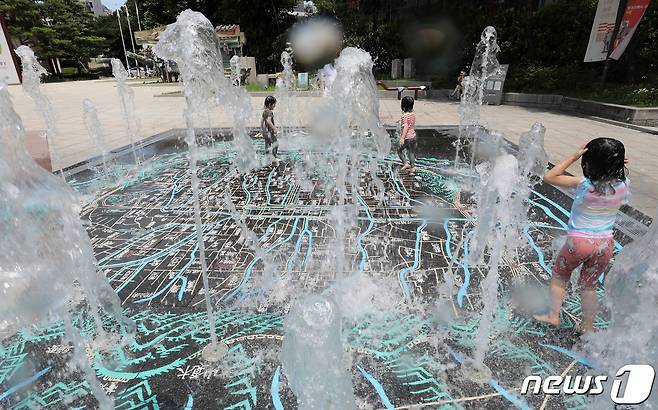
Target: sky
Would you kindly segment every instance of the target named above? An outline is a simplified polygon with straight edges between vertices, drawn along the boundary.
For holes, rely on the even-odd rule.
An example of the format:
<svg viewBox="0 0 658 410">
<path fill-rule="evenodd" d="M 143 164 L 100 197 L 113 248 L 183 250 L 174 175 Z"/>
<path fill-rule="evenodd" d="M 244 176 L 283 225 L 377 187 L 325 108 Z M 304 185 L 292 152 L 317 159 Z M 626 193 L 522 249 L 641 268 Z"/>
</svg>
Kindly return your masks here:
<svg viewBox="0 0 658 410">
<path fill-rule="evenodd" d="M 125 0 L 102 0 L 102 3 L 111 10 L 114 11 L 125 3 Z"/>
</svg>

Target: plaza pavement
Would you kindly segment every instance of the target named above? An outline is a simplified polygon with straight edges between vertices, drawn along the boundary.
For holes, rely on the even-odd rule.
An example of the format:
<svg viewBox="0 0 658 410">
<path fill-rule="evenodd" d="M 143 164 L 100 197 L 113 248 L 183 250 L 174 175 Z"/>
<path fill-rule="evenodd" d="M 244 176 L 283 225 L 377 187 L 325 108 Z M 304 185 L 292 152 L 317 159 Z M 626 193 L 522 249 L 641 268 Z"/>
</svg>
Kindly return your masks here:
<svg viewBox="0 0 658 410">
<path fill-rule="evenodd" d="M 545 144 L 551 162 L 557 162 L 593 137 L 606 136 L 617 138 L 625 144 L 630 162 L 629 167 L 633 193 L 630 205 L 653 217 L 658 203 L 658 135 L 554 111 L 513 106 L 483 106 L 483 117 L 485 125 L 504 133 L 507 139 L 516 143 L 522 133 L 528 131 L 534 122 L 541 122 L 547 129 Z M 52 156 L 54 170 L 66 167 L 98 155 L 98 150 L 88 134 L 82 119 L 82 100 L 87 97 L 96 105 L 109 150 L 129 144 L 127 130 L 120 108 L 119 99 L 114 81 L 110 79 L 101 80 L 44 84 L 43 89 L 53 104 L 57 119 L 57 133 L 54 144 L 59 157 Z M 179 96 L 161 97 L 163 93 L 174 92 L 180 89 L 178 84 L 165 84 L 144 85 L 134 81 L 133 87 L 135 98 L 136 115 L 140 122 L 139 134 L 143 138 L 171 129 L 184 127 L 183 117 L 184 99 Z M 418 125 L 457 125 L 459 121 L 457 102 L 418 100 L 415 107 Z M 33 102 L 22 92 L 21 86 L 9 86 L 16 109 L 23 120 L 25 128 L 31 134 L 40 133 L 44 128 L 43 118 L 34 110 Z M 385 125 L 392 125 L 400 118 L 399 102 L 395 99 L 381 99 L 380 104 L 380 118 Z M 295 97 L 295 105 L 303 124 L 307 124 L 314 109 L 321 99 L 317 97 Z M 212 110 L 210 125 L 206 119 L 198 118 L 196 124 L 200 127 L 231 127 L 231 117 L 220 110 Z M 257 126 L 264 97 L 252 97 L 254 112 L 249 125 Z M 568 170 L 574 174 L 581 174 L 580 167 L 576 165 Z"/>
</svg>

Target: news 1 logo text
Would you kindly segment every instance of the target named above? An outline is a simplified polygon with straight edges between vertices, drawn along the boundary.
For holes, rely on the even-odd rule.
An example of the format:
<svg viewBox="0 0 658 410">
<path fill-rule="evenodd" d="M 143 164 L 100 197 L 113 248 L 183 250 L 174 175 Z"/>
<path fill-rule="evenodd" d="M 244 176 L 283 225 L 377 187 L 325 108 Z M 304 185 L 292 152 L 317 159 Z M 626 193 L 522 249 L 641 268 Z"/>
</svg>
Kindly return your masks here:
<svg viewBox="0 0 658 410">
<path fill-rule="evenodd" d="M 577 394 L 599 395 L 605 392 L 604 386 L 610 377 L 603 375 L 593 376 L 589 375 L 585 376 L 578 375 L 574 376 L 568 375 L 566 376 L 551 376 L 543 378 L 539 376 L 529 376 L 524 379 L 521 390 L 521 394 L 528 394 L 529 390 L 533 394 L 557 395 L 562 394 L 568 395 Z M 615 374 L 610 391 L 610 398 L 615 404 L 638 405 L 646 401 L 651 395 L 655 377 L 655 370 L 651 365 L 641 364 L 632 364 L 621 367 Z M 530 385 L 535 382 L 531 390 Z"/>
</svg>

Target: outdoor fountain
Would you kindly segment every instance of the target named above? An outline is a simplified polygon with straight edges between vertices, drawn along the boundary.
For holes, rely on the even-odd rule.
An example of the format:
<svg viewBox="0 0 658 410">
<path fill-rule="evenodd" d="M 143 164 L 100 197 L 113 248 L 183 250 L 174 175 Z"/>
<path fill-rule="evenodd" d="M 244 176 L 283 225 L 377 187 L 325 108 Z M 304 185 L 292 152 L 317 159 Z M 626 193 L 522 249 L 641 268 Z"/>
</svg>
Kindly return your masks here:
<svg viewBox="0 0 658 410">
<path fill-rule="evenodd" d="M 126 82 L 129 77 L 129 75 L 120 60 L 114 58 L 111 61 L 113 75 L 117 83 L 117 89 L 123 118 L 127 128 L 127 133 L 129 138 L 132 156 L 135 164 L 139 166 L 139 161 L 135 147 L 135 141 L 141 139 L 139 135 L 139 123 L 135 115 L 134 91 L 129 87 Z"/>
<path fill-rule="evenodd" d="M 241 82 L 241 73 L 240 58 L 238 55 L 234 55 L 230 60 L 231 74 L 231 80 L 232 84 L 238 86 L 242 85 Z"/>
<path fill-rule="evenodd" d="M 92 138 L 96 145 L 100 156 L 102 160 L 102 166 L 103 176 L 106 181 L 109 178 L 108 151 L 105 141 L 105 137 L 98 116 L 95 106 L 88 98 L 83 101 L 83 117 L 85 125 L 90 137 Z"/>
<path fill-rule="evenodd" d="M 612 267 L 606 278 L 607 306 L 611 313 L 611 326 L 597 334 L 587 337 L 584 349 L 594 364 L 592 373 L 609 375 L 607 387 L 609 389 L 619 369 L 630 364 L 646 364 L 655 365 L 658 361 L 658 350 L 654 341 L 658 330 L 658 319 L 655 308 L 657 303 L 655 290 L 658 283 L 658 261 L 654 255 L 658 245 L 658 226 L 655 222 L 658 216 L 656 215 L 650 229 L 641 239 L 626 246 L 616 257 Z M 608 395 L 604 394 L 595 398 L 593 404 L 600 407 L 615 406 Z M 654 392 L 644 404 L 648 408 L 656 408 L 658 404 L 658 397 Z M 645 381 L 644 388 L 649 385 Z M 640 394 L 647 393 L 645 389 Z M 647 375 L 643 380 L 647 380 Z"/>
<path fill-rule="evenodd" d="M 278 102 L 278 106 L 281 114 L 278 127 L 280 130 L 280 136 L 283 137 L 289 134 L 292 129 L 297 128 L 293 121 L 297 115 L 296 108 L 295 97 L 294 93 L 296 88 L 295 85 L 296 84 L 295 77 L 292 67 L 293 64 L 292 57 L 287 51 L 282 51 L 280 60 L 283 70 L 280 77 L 276 81 L 276 93 Z"/>
<path fill-rule="evenodd" d="M 34 162 L 25 148 L 25 134 L 22 122 L 15 111 L 5 84 L 0 84 L 0 144 L 3 148 L 0 152 L 0 207 L 2 214 L 0 225 L 3 239 L 0 245 L 0 280 L 3 284 L 3 296 L 1 305 L 3 334 L 9 329 L 29 328 L 61 320 L 65 322 L 66 336 L 74 344 L 72 364 L 81 369 L 102 409 L 112 409 L 112 402 L 100 389 L 98 381 L 90 368 L 83 345 L 94 342 L 103 349 L 117 339 L 104 329 L 101 313 L 110 314 L 123 327 L 133 327 L 123 315 L 118 297 L 97 269 L 93 250 L 88 236 L 79 218 L 79 200 L 70 187 Z M 95 324 L 95 339 L 85 340 L 71 324 L 70 310 L 83 305 Z"/>
<path fill-rule="evenodd" d="M 221 54 L 213 26 L 202 14 L 186 10 L 177 18 L 177 22 L 168 27 L 154 51 L 163 59 L 175 61 L 178 66 L 182 77 L 183 91 L 187 104 L 184 115 L 187 128 L 185 140 L 188 146 L 196 235 L 201 266 L 205 301 L 211 342 L 203 351 L 204 360 L 216 362 L 222 359 L 228 349 L 225 344 L 219 342 L 217 338 L 209 282 L 199 198 L 199 181 L 197 171 L 198 150 L 193 117 L 195 113 L 206 109 L 205 105 L 215 105 L 217 98 L 221 98 L 221 90 L 231 86 L 223 75 Z M 215 63 L 215 66 L 207 63 Z"/>
<path fill-rule="evenodd" d="M 349 370 L 343 366 L 343 357 L 341 319 L 337 305 L 331 299 L 321 296 L 313 295 L 295 302 L 284 324 L 285 339 L 282 348 L 282 360 L 283 368 L 288 377 L 291 388 L 297 397 L 298 408 L 302 410 L 311 409 L 356 409 L 356 405 Z"/>
<path fill-rule="evenodd" d="M 111 391 L 126 404 L 190 409 L 228 407 L 231 397 L 253 408 L 316 408 L 348 409 L 363 406 L 449 406 L 483 398 L 465 396 L 488 385 L 497 393 L 481 404 L 493 407 L 541 405 L 541 398 L 524 400 L 514 393 L 524 368 L 545 370 L 566 368 L 575 354 L 564 347 L 548 360 L 541 353 L 548 330 L 509 310 L 504 279 L 521 271 L 520 248 L 538 257 L 526 266 L 544 270 L 542 231 L 548 224 L 527 217 L 530 207 L 556 225 L 567 210 L 547 197 L 540 207 L 532 204 L 548 161 L 543 146 L 545 128 L 537 123 L 522 137 L 515 156 L 501 134 L 483 127 L 479 112 L 485 79 L 497 70 L 495 31 L 487 27 L 478 48 L 462 105 L 457 160 L 472 163 L 473 171 L 453 168 L 449 137 L 429 135 L 447 141 L 440 151 L 434 144 L 419 158 L 416 175 L 403 174 L 391 152 L 391 136 L 379 121 L 379 105 L 370 54 L 349 46 L 333 61 L 336 77 L 317 107 L 311 107 L 312 126 L 307 132 L 288 133 L 282 143 L 280 164 L 265 163 L 247 126 L 256 117 L 248 93 L 224 76 L 220 47 L 212 25 L 203 15 L 186 9 L 163 34 L 154 52 L 179 66 L 183 82 L 186 151 L 157 159 L 162 166 L 150 175 L 139 164 L 120 182 L 109 180 L 82 212 L 90 226 L 81 225 L 79 199 L 64 183 L 36 166 L 22 147 L 23 130 L 5 87 L 0 87 L 0 127 L 3 149 L 0 153 L 0 226 L 7 240 L 0 245 L 0 277 L 5 284 L 0 329 L 8 337 L 21 328 L 61 319 L 89 389 L 104 409 L 112 406 L 104 391 Z M 610 369 L 630 357 L 619 335 L 638 325 L 643 317 L 628 301 L 640 297 L 650 302 L 649 286 L 633 286 L 617 280 L 612 317 L 624 315 L 633 320 L 615 322 L 608 332 L 617 342 L 603 348 L 597 338 L 588 345 Z M 641 272 L 636 282 L 649 285 L 655 263 L 641 243 L 620 253 L 610 280 Z M 138 123 L 122 67 L 115 66 L 119 94 L 133 151 L 126 153 L 137 163 Z M 298 123 L 290 97 L 293 64 L 285 52 L 277 111 L 290 113 L 282 128 Z M 99 151 L 106 180 L 109 162 L 102 129 L 91 101 L 83 101 L 84 122 Z M 230 137 L 211 139 L 197 125 L 220 107 L 233 119 Z M 74 305 L 90 314 L 97 336 L 89 341 L 69 315 Z M 106 316 L 114 317 L 129 343 L 118 343 Z M 3 359 L 28 344 L 22 339 L 11 349 L 0 348 Z M 121 303 L 138 324 L 136 331 L 122 315 Z M 141 207 L 145 212 L 131 221 L 125 215 Z M 655 246 L 655 229 L 642 243 Z M 146 175 L 162 184 L 145 186 Z M 90 364 L 86 350 L 99 353 Z M 459 141 L 471 141 L 465 154 Z M 112 360 L 103 350 L 113 344 Z M 93 250 L 86 229 L 93 234 Z"/>
<path fill-rule="evenodd" d="M 482 32 L 480 41 L 477 46 L 475 56 L 471 65 L 470 74 L 463 79 L 463 91 L 458 112 L 460 117 L 459 136 L 456 145 L 455 167 L 457 166 L 463 141 L 470 141 L 471 159 L 470 165 L 473 169 L 478 140 L 482 139 L 481 111 L 484 100 L 484 92 L 488 78 L 498 73 L 500 69 L 500 65 L 497 59 L 497 54 L 500 49 L 497 43 L 497 33 L 493 27 L 488 26 Z"/>
<path fill-rule="evenodd" d="M 46 94 L 44 94 L 41 88 L 41 76 L 47 73 L 45 69 L 40 65 L 33 51 L 27 46 L 19 46 L 16 50 L 17 56 L 21 59 L 22 65 L 22 79 L 23 89 L 30 97 L 33 101 L 36 109 L 43 117 L 46 128 L 44 137 L 53 153 L 54 166 L 59 165 L 60 157 L 56 141 L 58 135 L 55 115 L 52 105 Z M 60 168 L 60 174 L 63 178 L 63 173 Z"/>
</svg>

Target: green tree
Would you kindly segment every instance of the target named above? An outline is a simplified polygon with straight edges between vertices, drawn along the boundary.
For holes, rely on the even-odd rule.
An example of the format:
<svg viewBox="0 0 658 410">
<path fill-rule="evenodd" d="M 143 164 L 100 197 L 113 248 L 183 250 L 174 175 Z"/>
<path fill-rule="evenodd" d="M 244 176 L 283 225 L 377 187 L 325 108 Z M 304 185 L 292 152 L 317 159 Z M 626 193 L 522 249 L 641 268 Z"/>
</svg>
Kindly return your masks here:
<svg viewBox="0 0 658 410">
<path fill-rule="evenodd" d="M 19 44 L 13 44 L 14 48 L 21 44 L 26 44 L 34 46 L 34 41 L 35 29 L 41 26 L 43 23 L 39 8 L 37 4 L 34 0 L 2 0 L 0 3 L 0 13 L 4 18 L 9 29 L 10 37 L 18 41 Z"/>
<path fill-rule="evenodd" d="M 74 0 L 42 0 L 39 5 L 44 24 L 35 30 L 35 34 L 38 44 L 41 58 L 61 58 L 74 61 L 78 71 L 85 69 L 89 58 L 97 56 L 103 49 L 105 38 L 95 35 L 91 28 L 93 17 L 82 3 Z"/>
<path fill-rule="evenodd" d="M 248 0 L 143 0 L 143 7 L 144 25 L 149 28 L 173 23 L 180 12 L 188 8 L 202 13 L 216 26 L 222 24 L 238 24 L 246 35 L 247 41 L 245 54 L 256 57 L 258 72 L 268 72 L 280 70 L 280 53 L 284 50 L 288 31 L 296 19 L 287 13 L 295 6 L 297 0 L 270 0 L 266 1 Z"/>
<path fill-rule="evenodd" d="M 384 72 L 389 72 L 391 59 L 405 57 L 403 52 L 401 27 L 404 23 L 399 17 L 394 14 L 391 0 L 382 1 L 368 0 L 355 1 L 343 0 L 318 0 L 315 4 L 320 13 L 334 17 L 341 22 L 344 32 L 344 40 L 345 46 L 359 47 L 370 53 L 375 66 L 375 71 Z"/>
<path fill-rule="evenodd" d="M 124 57 L 122 42 L 117 19 L 116 14 L 109 14 L 111 15 L 97 17 L 93 22 L 91 29 L 95 36 L 104 38 L 100 52 L 104 57 L 113 58 L 117 58 L 123 61 Z M 123 35 L 125 36 L 127 29 L 126 18 L 122 13 L 122 25 L 125 30 Z"/>
<path fill-rule="evenodd" d="M 79 70 L 85 69 L 89 58 L 94 57 L 106 48 L 105 38 L 95 33 L 93 26 L 93 17 L 82 3 L 76 0 L 3 0 L 0 4 L 0 11 L 5 17 L 11 35 L 19 44 L 13 44 L 14 48 L 20 44 L 27 44 L 32 47 L 40 58 L 46 60 L 57 58 L 72 61 Z"/>
</svg>

